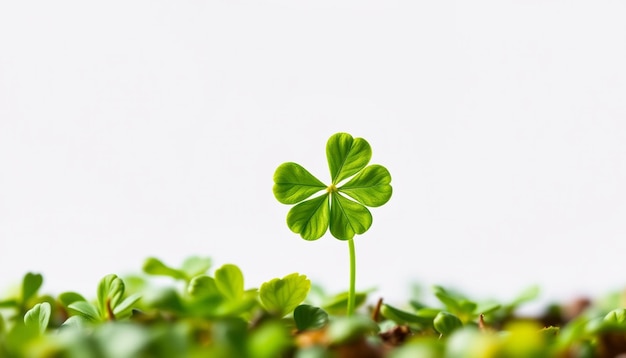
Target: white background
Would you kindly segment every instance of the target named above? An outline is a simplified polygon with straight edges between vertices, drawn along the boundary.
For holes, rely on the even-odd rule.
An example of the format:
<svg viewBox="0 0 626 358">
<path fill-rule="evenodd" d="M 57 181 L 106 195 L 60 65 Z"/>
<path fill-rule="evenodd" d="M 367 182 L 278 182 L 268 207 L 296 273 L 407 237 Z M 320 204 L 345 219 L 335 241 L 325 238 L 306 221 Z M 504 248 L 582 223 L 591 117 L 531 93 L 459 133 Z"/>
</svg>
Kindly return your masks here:
<svg viewBox="0 0 626 358">
<path fill-rule="evenodd" d="M 212 256 L 216 266 L 232 262 L 242 267 L 248 288 L 297 270 L 333 291 L 348 289 L 348 245 L 328 236 L 308 243 L 289 231 L 284 220 L 289 207 L 278 203 L 271 192 L 273 171 L 284 161 L 299 162 L 324 181 L 329 178 L 325 156 L 326 139 L 340 130 L 369 140 L 374 152 L 372 162 L 386 165 L 393 177 L 394 196 L 384 207 L 372 209 L 375 223 L 367 233 L 356 238 L 359 289 L 378 287 L 374 295 L 405 303 L 411 282 L 451 285 L 479 298 L 510 298 L 530 284 L 540 284 L 545 300 L 579 294 L 597 295 L 625 287 L 626 203 L 626 1 L 237 1 L 7 1 L 0 3 L 0 288 L 17 283 L 26 271 L 43 272 L 46 292 L 73 290 L 93 296 L 98 279 L 107 273 L 138 273 L 146 256 L 155 256 L 174 266 L 190 255 Z"/>
</svg>

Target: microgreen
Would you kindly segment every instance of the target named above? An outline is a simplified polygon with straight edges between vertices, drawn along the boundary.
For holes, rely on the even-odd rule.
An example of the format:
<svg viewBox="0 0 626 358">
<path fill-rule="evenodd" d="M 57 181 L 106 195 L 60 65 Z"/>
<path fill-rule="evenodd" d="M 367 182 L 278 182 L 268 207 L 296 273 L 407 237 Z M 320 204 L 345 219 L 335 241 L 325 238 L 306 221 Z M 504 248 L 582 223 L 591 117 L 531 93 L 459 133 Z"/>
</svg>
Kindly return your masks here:
<svg viewBox="0 0 626 358">
<path fill-rule="evenodd" d="M 259 290 L 259 297 L 265 309 L 276 314 L 280 317 L 282 317 L 291 312 L 301 303 L 305 300 L 311 285 L 310 281 L 305 275 L 301 275 L 297 273 L 293 273 L 280 279 L 276 278 L 262 284 Z"/>
<path fill-rule="evenodd" d="M 97 300 L 95 304 L 84 300 L 83 297 L 73 292 L 65 293 L 63 301 L 70 302 L 67 307 L 70 312 L 92 322 L 99 322 L 119 320 L 129 318 L 132 312 L 133 305 L 141 298 L 141 294 L 135 294 L 125 297 L 125 285 L 122 279 L 114 274 L 109 274 L 102 278 L 99 283 L 97 291 Z"/>
<path fill-rule="evenodd" d="M 336 133 L 327 140 L 326 153 L 331 179 L 329 184 L 325 184 L 299 164 L 292 162 L 283 163 L 275 170 L 273 192 L 279 203 L 294 205 L 287 214 L 287 225 L 294 233 L 298 233 L 304 240 L 318 240 L 329 230 L 336 239 L 348 241 L 350 258 L 350 285 L 348 305 L 348 315 L 353 314 L 355 307 L 355 279 L 356 275 L 355 250 L 353 239 L 356 234 L 363 234 L 371 227 L 373 219 L 368 207 L 377 207 L 386 203 L 392 196 L 391 177 L 389 171 L 381 165 L 368 165 L 372 155 L 372 150 L 368 142 L 362 138 L 353 138 L 349 133 Z"/>
</svg>

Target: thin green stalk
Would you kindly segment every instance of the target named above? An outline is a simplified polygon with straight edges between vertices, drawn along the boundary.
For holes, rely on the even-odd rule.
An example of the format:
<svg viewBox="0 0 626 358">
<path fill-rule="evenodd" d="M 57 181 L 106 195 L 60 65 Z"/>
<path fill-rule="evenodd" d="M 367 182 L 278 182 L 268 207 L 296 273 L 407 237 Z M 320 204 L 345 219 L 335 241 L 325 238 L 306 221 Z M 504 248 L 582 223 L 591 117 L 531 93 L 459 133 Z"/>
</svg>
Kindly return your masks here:
<svg viewBox="0 0 626 358">
<path fill-rule="evenodd" d="M 356 280 L 356 256 L 354 240 L 349 238 L 348 243 L 349 243 L 350 263 L 350 283 L 348 296 L 348 300 L 347 315 L 352 316 L 354 312 L 355 308 L 356 296 L 355 286 Z"/>
</svg>

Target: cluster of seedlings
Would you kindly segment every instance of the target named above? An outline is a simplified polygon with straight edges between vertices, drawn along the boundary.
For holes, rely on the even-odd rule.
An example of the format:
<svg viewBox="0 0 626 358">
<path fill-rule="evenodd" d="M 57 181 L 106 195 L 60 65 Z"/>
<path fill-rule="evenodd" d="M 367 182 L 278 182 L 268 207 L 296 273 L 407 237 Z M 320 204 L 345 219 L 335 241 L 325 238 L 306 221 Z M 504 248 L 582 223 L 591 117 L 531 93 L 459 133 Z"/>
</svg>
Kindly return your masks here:
<svg viewBox="0 0 626 358">
<path fill-rule="evenodd" d="M 152 256 L 145 261 L 140 274 L 122 277 L 112 274 L 103 277 L 97 285 L 95 296 L 85 296 L 77 292 L 64 292 L 55 296 L 40 293 L 44 278 L 38 273 L 26 273 L 16 293 L 0 295 L 0 357 L 91 358 L 171 357 L 330 358 L 395 358 L 418 357 L 432 358 L 547 357 L 626 357 L 626 298 L 619 293 L 599 301 L 579 300 L 570 305 L 552 305 L 539 317 L 522 317 L 517 314 L 519 306 L 537 297 L 538 288 L 530 288 L 510 302 L 479 301 L 440 285 L 432 288 L 434 304 L 427 304 L 423 296 L 408 297 L 406 302 L 396 304 L 372 297 L 373 292 L 356 292 L 355 235 L 365 233 L 373 223 L 369 208 L 381 206 L 391 199 L 392 189 L 390 172 L 381 165 L 368 165 L 373 151 L 366 140 L 338 132 L 328 139 L 326 153 L 332 179 L 326 185 L 297 163 L 287 162 L 276 168 L 273 192 L 279 203 L 293 205 L 287 216 L 287 226 L 306 240 L 318 240 L 328 231 L 337 239 L 348 242 L 350 260 L 349 288 L 344 292 L 329 294 L 302 274 L 294 273 L 265 282 L 257 288 L 247 288 L 239 266 L 226 264 L 212 271 L 212 259 L 193 255 L 178 266 L 171 266 Z"/>
</svg>

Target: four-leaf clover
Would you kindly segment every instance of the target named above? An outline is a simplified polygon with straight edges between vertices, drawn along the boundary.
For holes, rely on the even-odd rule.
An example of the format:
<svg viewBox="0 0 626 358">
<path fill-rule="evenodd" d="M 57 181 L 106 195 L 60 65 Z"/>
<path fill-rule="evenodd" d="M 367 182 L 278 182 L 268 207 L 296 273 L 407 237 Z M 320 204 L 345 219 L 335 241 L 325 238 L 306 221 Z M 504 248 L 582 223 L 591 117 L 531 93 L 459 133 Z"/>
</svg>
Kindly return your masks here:
<svg viewBox="0 0 626 358">
<path fill-rule="evenodd" d="M 283 163 L 275 170 L 273 191 L 277 200 L 284 204 L 297 204 L 288 211 L 287 222 L 289 228 L 306 240 L 316 240 L 323 236 L 329 227 L 332 235 L 339 240 L 351 240 L 355 234 L 361 234 L 367 231 L 372 223 L 372 216 L 367 207 L 377 207 L 386 203 L 392 195 L 391 178 L 389 171 L 381 165 L 367 165 L 371 159 L 372 151 L 368 142 L 362 138 L 353 138 L 349 133 L 336 133 L 329 138 L 326 148 L 326 153 L 332 182 L 327 186 L 299 164 L 292 162 Z M 309 197 L 321 192 L 322 194 L 311 198 Z"/>
</svg>

